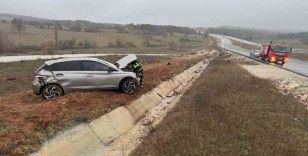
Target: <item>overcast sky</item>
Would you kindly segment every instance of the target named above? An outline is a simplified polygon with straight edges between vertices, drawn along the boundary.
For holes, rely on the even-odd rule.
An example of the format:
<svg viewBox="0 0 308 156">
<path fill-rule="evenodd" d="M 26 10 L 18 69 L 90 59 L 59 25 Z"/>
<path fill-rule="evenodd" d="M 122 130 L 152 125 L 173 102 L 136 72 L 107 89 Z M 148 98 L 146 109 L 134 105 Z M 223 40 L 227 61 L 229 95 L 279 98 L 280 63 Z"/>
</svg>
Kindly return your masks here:
<svg viewBox="0 0 308 156">
<path fill-rule="evenodd" d="M 274 30 L 308 30 L 308 0 L 0 0 L 0 13 L 9 13 L 40 17 L 54 19 L 80 19 L 98 22 L 127 23 L 141 23 L 182 25 L 194 27 L 212 27 L 225 25 L 260 28 Z"/>
</svg>

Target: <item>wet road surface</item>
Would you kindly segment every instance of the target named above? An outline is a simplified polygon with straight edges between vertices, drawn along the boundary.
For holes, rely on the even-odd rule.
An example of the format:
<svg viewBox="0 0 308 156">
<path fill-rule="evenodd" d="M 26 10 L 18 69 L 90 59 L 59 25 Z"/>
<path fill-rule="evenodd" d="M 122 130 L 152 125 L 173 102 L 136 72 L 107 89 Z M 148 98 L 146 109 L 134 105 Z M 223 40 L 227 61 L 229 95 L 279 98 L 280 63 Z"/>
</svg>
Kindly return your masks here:
<svg viewBox="0 0 308 156">
<path fill-rule="evenodd" d="M 253 45 L 257 45 L 259 44 L 248 41 L 243 40 L 231 37 L 221 35 L 211 34 L 211 36 L 218 38 L 221 40 L 220 46 L 224 49 L 249 57 L 250 53 L 251 52 L 255 50 L 250 50 L 242 48 L 232 44 L 230 40 L 230 39 L 234 39 L 238 41 Z M 285 64 L 283 66 L 279 65 L 275 65 L 280 67 L 294 72 L 304 76 L 308 77 L 308 62 L 298 60 L 294 59 L 289 59 L 289 61 Z"/>
</svg>

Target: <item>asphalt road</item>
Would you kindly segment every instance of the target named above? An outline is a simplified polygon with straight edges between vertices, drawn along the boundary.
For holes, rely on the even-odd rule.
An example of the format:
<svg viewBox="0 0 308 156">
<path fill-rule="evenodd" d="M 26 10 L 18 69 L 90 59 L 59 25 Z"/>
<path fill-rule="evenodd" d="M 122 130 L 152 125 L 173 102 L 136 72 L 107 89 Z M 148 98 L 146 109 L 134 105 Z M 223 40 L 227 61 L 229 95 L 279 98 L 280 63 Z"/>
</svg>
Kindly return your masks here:
<svg viewBox="0 0 308 156">
<path fill-rule="evenodd" d="M 253 45 L 257 45 L 259 44 L 248 41 L 243 40 L 231 37 L 221 35 L 211 34 L 212 37 L 215 37 L 221 40 L 220 46 L 224 49 L 249 57 L 250 53 L 252 50 L 245 49 L 232 44 L 230 40 L 231 39 L 232 39 L 249 44 Z M 285 64 L 283 66 L 279 65 L 278 66 L 285 69 L 289 70 L 304 76 L 308 77 L 308 62 L 298 60 L 294 59 L 289 59 L 289 61 Z"/>
</svg>

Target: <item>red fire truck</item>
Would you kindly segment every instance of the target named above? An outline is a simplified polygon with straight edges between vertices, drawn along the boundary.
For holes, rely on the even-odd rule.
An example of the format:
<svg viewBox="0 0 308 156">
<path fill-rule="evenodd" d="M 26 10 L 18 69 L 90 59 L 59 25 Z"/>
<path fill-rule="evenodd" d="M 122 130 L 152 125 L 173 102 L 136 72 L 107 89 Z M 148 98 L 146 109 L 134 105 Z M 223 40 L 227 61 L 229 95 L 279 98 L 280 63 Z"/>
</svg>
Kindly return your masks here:
<svg viewBox="0 0 308 156">
<path fill-rule="evenodd" d="M 282 64 L 286 63 L 288 60 L 289 53 L 293 50 L 292 49 L 283 45 L 279 45 L 263 44 L 261 47 L 259 52 L 252 54 L 249 55 L 253 58 L 257 58 L 268 61 L 270 63 L 276 63 L 280 62 Z"/>
</svg>

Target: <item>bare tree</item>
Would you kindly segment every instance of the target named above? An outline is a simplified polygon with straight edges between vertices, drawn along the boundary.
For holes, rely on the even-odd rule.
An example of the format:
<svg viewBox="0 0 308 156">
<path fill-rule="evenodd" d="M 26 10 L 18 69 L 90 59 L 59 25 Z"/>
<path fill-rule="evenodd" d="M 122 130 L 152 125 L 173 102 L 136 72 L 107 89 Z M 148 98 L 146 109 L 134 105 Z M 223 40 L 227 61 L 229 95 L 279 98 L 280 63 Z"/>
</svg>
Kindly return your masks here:
<svg viewBox="0 0 308 156">
<path fill-rule="evenodd" d="M 58 47 L 58 37 L 59 25 L 60 25 L 58 21 L 55 21 L 54 26 L 54 30 L 55 42 L 55 46 Z"/>
<path fill-rule="evenodd" d="M 13 25 L 12 25 L 14 29 L 16 29 L 17 30 L 19 34 L 26 29 L 26 25 L 25 27 L 23 20 L 19 18 L 19 19 L 14 18 L 11 22 Z"/>
</svg>

